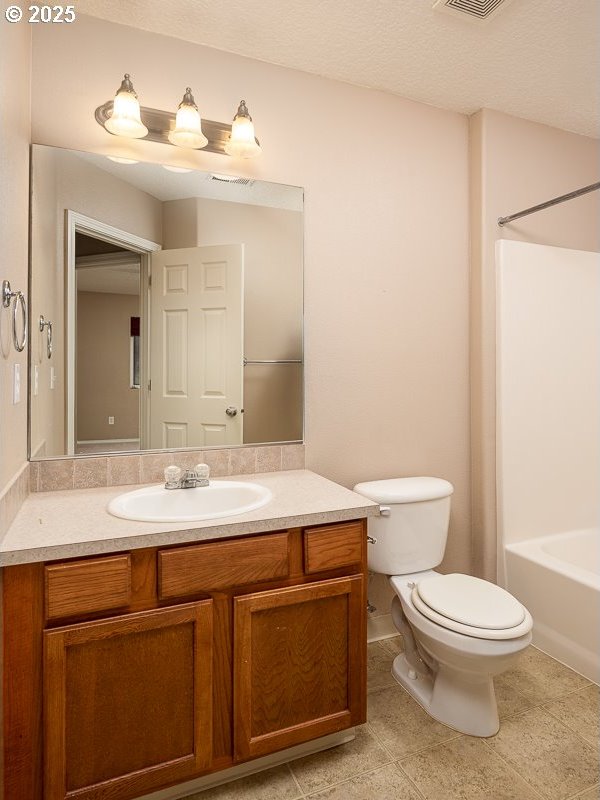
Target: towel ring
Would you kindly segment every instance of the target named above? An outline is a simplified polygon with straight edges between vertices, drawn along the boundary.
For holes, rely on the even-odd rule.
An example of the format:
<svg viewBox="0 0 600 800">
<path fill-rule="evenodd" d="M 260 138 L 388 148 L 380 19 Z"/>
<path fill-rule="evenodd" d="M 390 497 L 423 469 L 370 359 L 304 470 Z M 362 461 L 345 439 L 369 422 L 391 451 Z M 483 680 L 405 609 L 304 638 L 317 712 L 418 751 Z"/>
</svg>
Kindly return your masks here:
<svg viewBox="0 0 600 800">
<path fill-rule="evenodd" d="M 27 312 L 26 303 L 24 295 L 20 290 L 12 291 L 9 280 L 4 280 L 2 284 L 2 304 L 4 308 L 10 308 L 11 301 L 14 297 L 12 320 L 12 328 L 13 342 L 16 352 L 23 352 L 27 339 Z M 21 309 L 22 333 L 20 338 L 17 333 L 17 313 L 19 305 Z"/>
<path fill-rule="evenodd" d="M 43 315 L 40 315 L 39 322 L 39 331 L 43 332 L 46 327 L 46 342 L 47 356 L 49 360 L 52 356 L 53 348 L 53 333 L 52 322 L 44 319 Z"/>
</svg>

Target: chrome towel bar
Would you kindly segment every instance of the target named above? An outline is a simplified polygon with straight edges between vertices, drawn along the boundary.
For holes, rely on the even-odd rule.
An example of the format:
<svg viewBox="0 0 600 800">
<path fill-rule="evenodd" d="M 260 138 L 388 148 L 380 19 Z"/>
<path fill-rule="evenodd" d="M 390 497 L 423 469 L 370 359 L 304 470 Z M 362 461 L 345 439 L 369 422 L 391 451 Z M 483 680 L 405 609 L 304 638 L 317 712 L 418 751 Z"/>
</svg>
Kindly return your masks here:
<svg viewBox="0 0 600 800">
<path fill-rule="evenodd" d="M 13 342 L 16 352 L 23 352 L 27 339 L 27 309 L 24 294 L 20 290 L 12 291 L 9 280 L 4 280 L 2 284 L 2 306 L 5 308 L 10 308 L 11 302 L 14 299 L 12 318 L 12 330 Z M 17 331 L 17 314 L 19 306 L 21 310 L 22 333 L 19 338 Z"/>
<path fill-rule="evenodd" d="M 46 340 L 47 358 L 50 359 L 52 355 L 53 349 L 53 333 L 52 322 L 48 320 L 45 320 L 43 315 L 40 315 L 39 322 L 39 331 L 43 333 L 45 327 L 46 329 Z"/>
</svg>

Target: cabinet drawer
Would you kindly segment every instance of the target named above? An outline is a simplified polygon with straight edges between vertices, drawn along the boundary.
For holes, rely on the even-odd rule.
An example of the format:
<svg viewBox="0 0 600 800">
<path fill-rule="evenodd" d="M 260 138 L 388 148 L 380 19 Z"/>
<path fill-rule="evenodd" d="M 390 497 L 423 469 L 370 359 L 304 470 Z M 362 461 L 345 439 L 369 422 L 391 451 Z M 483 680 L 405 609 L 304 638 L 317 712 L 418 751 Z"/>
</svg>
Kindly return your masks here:
<svg viewBox="0 0 600 800">
<path fill-rule="evenodd" d="M 357 521 L 315 528 L 307 528 L 304 532 L 304 564 L 306 573 L 313 573 L 361 563 L 362 558 L 364 534 L 362 522 Z"/>
<path fill-rule="evenodd" d="M 117 555 L 98 559 L 52 564 L 45 567 L 45 584 L 46 618 L 50 620 L 125 607 L 129 605 L 131 594 L 131 567 L 129 555 Z"/>
<path fill-rule="evenodd" d="M 159 584 L 159 596 L 161 600 L 267 581 L 284 578 L 289 575 L 288 534 L 285 532 L 231 541 L 226 541 L 161 551 L 158 556 Z"/>
</svg>

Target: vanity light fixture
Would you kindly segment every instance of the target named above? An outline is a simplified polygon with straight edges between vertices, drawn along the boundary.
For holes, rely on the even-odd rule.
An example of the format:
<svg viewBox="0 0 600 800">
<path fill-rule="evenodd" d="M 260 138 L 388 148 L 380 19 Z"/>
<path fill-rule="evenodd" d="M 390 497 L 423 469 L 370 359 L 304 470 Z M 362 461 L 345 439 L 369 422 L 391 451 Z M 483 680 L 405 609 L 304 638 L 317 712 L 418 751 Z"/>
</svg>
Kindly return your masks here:
<svg viewBox="0 0 600 800">
<path fill-rule="evenodd" d="M 245 101 L 241 100 L 233 121 L 231 135 L 230 139 L 225 146 L 225 150 L 228 155 L 245 158 L 253 157 L 259 153 L 261 149 L 258 141 L 255 137 L 253 121 L 248 111 Z"/>
<path fill-rule="evenodd" d="M 201 124 L 201 118 L 190 87 L 187 87 L 183 98 L 178 107 L 176 114 L 175 129 L 169 132 L 168 138 L 172 145 L 197 149 L 202 149 L 208 144 L 208 140 L 202 131 Z"/>
<path fill-rule="evenodd" d="M 146 140 L 237 157 L 247 158 L 260 154 L 261 147 L 254 133 L 254 125 L 244 99 L 240 103 L 231 125 L 201 118 L 189 86 L 175 114 L 139 105 L 129 74 L 126 74 L 113 101 L 107 102 L 95 109 L 95 120 L 110 133 L 115 135 Z"/>
<path fill-rule="evenodd" d="M 131 138 L 144 138 L 148 133 L 148 128 L 143 124 L 140 114 L 140 105 L 129 74 L 125 74 L 122 82 L 116 93 L 113 103 L 112 115 L 104 122 L 105 127 L 110 133 Z"/>
</svg>

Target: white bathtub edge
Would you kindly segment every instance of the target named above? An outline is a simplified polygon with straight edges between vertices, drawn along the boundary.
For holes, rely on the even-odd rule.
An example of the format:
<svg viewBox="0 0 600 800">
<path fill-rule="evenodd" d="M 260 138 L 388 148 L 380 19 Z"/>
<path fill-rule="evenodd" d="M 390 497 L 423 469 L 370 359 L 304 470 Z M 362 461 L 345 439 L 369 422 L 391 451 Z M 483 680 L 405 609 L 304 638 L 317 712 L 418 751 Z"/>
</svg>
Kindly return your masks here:
<svg viewBox="0 0 600 800">
<path fill-rule="evenodd" d="M 542 623 L 538 622 L 534 625 L 532 644 L 540 650 L 596 684 L 600 684 L 600 670 L 598 666 L 598 658 L 596 653 L 581 646 Z"/>
</svg>

